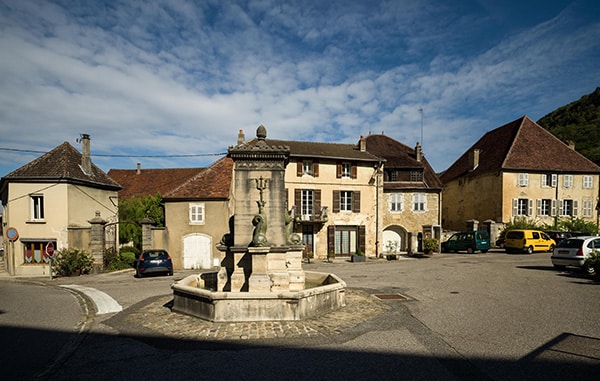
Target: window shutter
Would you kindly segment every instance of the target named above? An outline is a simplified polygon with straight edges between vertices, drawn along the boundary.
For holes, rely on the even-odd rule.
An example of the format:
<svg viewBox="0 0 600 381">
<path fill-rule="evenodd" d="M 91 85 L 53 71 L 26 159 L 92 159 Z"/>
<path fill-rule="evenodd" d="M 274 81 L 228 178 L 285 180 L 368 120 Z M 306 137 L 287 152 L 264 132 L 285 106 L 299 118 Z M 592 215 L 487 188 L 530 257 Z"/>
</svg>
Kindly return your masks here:
<svg viewBox="0 0 600 381">
<path fill-rule="evenodd" d="M 557 200 L 552 200 L 551 205 L 551 216 L 555 217 L 557 214 Z"/>
<path fill-rule="evenodd" d="M 342 176 L 342 163 L 340 162 L 338 162 L 336 166 L 336 176 L 337 178 L 341 178 Z"/>
<path fill-rule="evenodd" d="M 319 189 L 313 191 L 313 204 L 314 212 L 312 212 L 316 215 L 320 215 L 321 213 L 321 190 Z"/>
<path fill-rule="evenodd" d="M 297 176 L 300 177 L 302 176 L 303 172 L 303 161 L 299 159 L 297 162 Z"/>
<path fill-rule="evenodd" d="M 577 200 L 573 200 L 573 216 L 577 216 L 578 214 L 578 202 Z"/>
<path fill-rule="evenodd" d="M 563 201 L 561 200 L 557 200 L 558 204 L 558 215 L 561 216 L 563 215 Z"/>
<path fill-rule="evenodd" d="M 294 192 L 294 204 L 296 207 L 296 211 L 297 215 L 300 215 L 301 213 L 302 193 L 302 190 L 300 189 L 295 189 Z"/>
<path fill-rule="evenodd" d="M 352 179 L 356 179 L 357 177 L 357 167 L 356 163 L 351 163 L 351 177 Z"/>
<path fill-rule="evenodd" d="M 366 243 L 365 245 L 366 230 L 364 225 L 360 225 L 359 227 L 358 225 L 358 245 L 363 255 L 366 255 Z"/>
<path fill-rule="evenodd" d="M 547 176 L 546 174 L 542 174 L 541 177 L 541 187 L 543 187 L 547 186 Z"/>
<path fill-rule="evenodd" d="M 541 199 L 537 199 L 536 202 L 536 213 L 538 216 L 541 215 Z"/>
<path fill-rule="evenodd" d="M 338 190 L 334 190 L 333 193 L 333 204 L 332 208 L 334 213 L 340 212 L 340 191 Z"/>
<path fill-rule="evenodd" d="M 360 213 L 360 191 L 356 191 L 352 192 L 352 206 L 353 210 L 351 210 L 355 213 Z"/>
<path fill-rule="evenodd" d="M 556 174 L 552 174 L 551 183 L 552 181 L 552 187 L 556 187 L 557 185 L 557 176 Z"/>
<path fill-rule="evenodd" d="M 315 160 L 314 162 L 313 160 L 313 175 L 314 177 L 318 177 L 319 175 L 319 162 Z"/>
<path fill-rule="evenodd" d="M 513 215 L 513 216 L 517 216 L 518 214 L 518 199 L 512 199 Z"/>
<path fill-rule="evenodd" d="M 335 226 L 328 226 L 327 231 L 327 246 L 328 254 L 330 253 L 334 253 L 335 251 Z"/>
<path fill-rule="evenodd" d="M 530 199 L 528 201 L 528 211 L 527 215 L 530 216 L 534 215 L 533 214 L 533 201 L 534 200 Z"/>
</svg>

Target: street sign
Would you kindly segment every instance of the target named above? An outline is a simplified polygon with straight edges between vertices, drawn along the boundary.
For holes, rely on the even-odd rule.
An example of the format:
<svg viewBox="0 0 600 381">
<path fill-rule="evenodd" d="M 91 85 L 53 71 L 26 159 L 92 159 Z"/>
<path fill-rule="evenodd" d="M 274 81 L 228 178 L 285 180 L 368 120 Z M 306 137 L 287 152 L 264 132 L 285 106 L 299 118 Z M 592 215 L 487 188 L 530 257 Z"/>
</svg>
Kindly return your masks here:
<svg viewBox="0 0 600 381">
<path fill-rule="evenodd" d="M 48 242 L 48 243 L 45 248 L 45 252 L 46 256 L 52 258 L 54 254 L 54 245 L 52 242 Z"/>
<path fill-rule="evenodd" d="M 18 232 L 15 228 L 9 227 L 6 232 L 6 233 L 8 240 L 12 242 L 13 241 L 17 240 L 19 236 L 18 233 Z"/>
</svg>

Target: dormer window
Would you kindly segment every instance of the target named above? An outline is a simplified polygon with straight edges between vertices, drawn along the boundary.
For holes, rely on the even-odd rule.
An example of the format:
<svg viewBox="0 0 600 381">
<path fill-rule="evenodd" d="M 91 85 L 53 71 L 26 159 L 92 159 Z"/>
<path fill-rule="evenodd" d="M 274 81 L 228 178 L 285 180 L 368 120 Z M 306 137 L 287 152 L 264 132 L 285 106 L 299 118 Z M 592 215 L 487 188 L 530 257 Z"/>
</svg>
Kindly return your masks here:
<svg viewBox="0 0 600 381">
<path fill-rule="evenodd" d="M 423 181 L 423 172 L 421 171 L 411 171 L 410 174 L 410 181 L 413 182 L 418 182 Z"/>
</svg>

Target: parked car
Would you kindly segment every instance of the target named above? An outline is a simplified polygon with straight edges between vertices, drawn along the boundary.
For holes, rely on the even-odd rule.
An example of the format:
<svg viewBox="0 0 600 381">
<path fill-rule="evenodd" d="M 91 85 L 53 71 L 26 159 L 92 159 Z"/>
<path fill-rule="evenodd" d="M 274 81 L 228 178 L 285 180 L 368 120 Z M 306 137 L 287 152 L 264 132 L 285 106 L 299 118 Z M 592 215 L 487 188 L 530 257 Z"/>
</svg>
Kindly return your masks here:
<svg viewBox="0 0 600 381">
<path fill-rule="evenodd" d="M 580 236 L 578 237 L 571 237 L 560 242 L 556 247 L 551 257 L 552 265 L 558 270 L 563 270 L 568 266 L 581 268 L 589 274 L 594 274 L 595 270 L 585 262 L 593 251 L 600 251 L 600 237 L 596 236 Z"/>
<path fill-rule="evenodd" d="M 442 252 L 451 252 L 466 251 L 469 253 L 473 253 L 478 250 L 485 254 L 490 248 L 490 240 L 489 233 L 484 230 L 480 230 L 476 231 L 466 231 L 453 234 L 449 239 L 441 243 Z"/>
<path fill-rule="evenodd" d="M 570 232 L 557 231 L 545 230 L 544 233 L 545 233 L 556 242 L 557 246 L 563 239 L 569 238 L 573 236 Z"/>
<path fill-rule="evenodd" d="M 507 253 L 518 252 L 525 252 L 529 254 L 538 251 L 553 251 L 556 246 L 556 242 L 545 233 L 541 231 L 524 229 L 518 229 L 514 230 L 511 230 L 506 233 L 505 238 L 504 246 Z"/>
<path fill-rule="evenodd" d="M 135 261 L 136 276 L 141 277 L 144 275 L 149 274 L 164 273 L 169 275 L 173 275 L 173 264 L 170 256 L 166 250 L 158 249 L 144 250 Z"/>
</svg>

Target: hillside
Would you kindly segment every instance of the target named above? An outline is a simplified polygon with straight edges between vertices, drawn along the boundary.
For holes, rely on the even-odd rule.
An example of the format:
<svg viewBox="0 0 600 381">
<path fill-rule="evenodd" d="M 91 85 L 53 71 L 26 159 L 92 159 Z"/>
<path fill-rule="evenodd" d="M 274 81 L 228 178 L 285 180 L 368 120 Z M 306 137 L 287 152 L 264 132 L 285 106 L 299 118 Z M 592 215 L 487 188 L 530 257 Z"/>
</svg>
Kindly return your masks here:
<svg viewBox="0 0 600 381">
<path fill-rule="evenodd" d="M 585 95 L 576 101 L 559 108 L 543 117 L 536 122 L 546 129 L 563 141 L 573 141 L 577 151 L 600 166 L 600 86 L 592 94 Z"/>
</svg>

